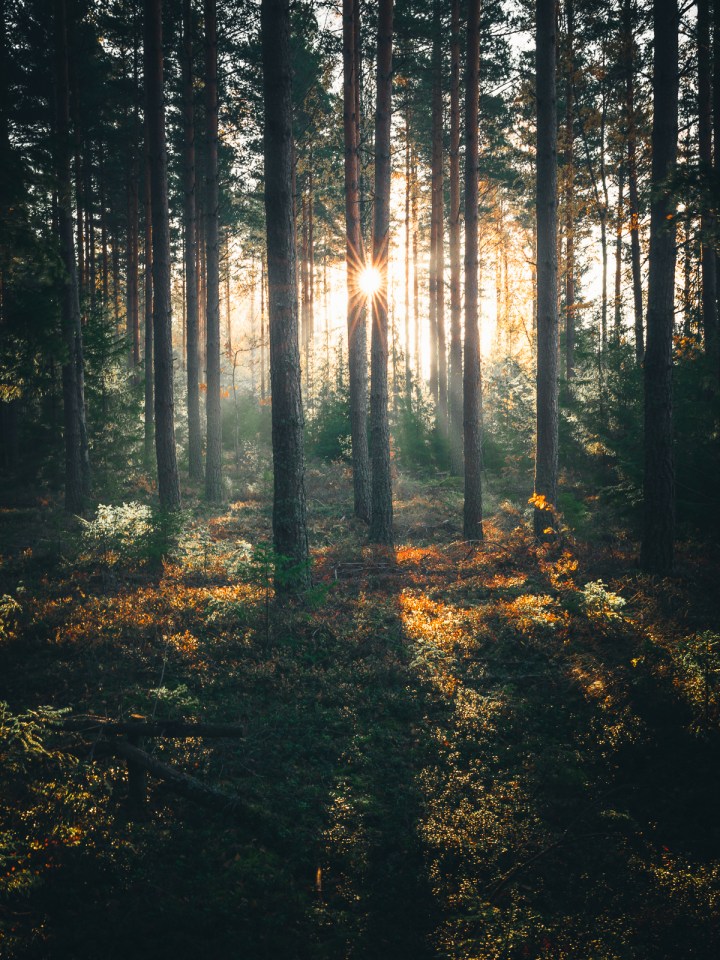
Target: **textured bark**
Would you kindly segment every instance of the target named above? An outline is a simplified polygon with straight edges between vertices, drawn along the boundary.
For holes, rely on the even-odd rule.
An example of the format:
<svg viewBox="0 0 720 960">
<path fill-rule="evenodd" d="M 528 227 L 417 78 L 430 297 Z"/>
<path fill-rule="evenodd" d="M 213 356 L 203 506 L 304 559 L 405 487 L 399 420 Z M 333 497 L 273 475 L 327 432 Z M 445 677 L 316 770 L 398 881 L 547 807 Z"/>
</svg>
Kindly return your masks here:
<svg viewBox="0 0 720 960">
<path fill-rule="evenodd" d="M 436 423 L 441 434 L 447 434 L 448 403 L 447 386 L 447 355 L 444 302 L 445 298 L 444 271 L 444 193 L 443 160 L 443 126 L 441 21 L 439 0 L 433 0 L 432 98 L 432 148 L 431 165 L 432 169 L 431 212 L 433 227 L 433 249 L 431 255 L 431 272 L 430 281 L 431 313 L 435 321 L 437 349 L 433 356 L 437 364 L 436 371 Z"/>
<path fill-rule="evenodd" d="M 364 299 L 358 284 L 358 275 L 364 261 L 360 212 L 360 199 L 357 104 L 358 64 L 355 58 L 355 35 L 358 29 L 357 17 L 359 5 L 356 0 L 343 0 L 343 64 L 345 179 L 346 257 L 348 302 L 347 307 L 348 346 L 352 459 L 355 516 L 369 523 L 370 517 L 370 471 L 367 426 L 367 335 Z"/>
<path fill-rule="evenodd" d="M 140 171 L 139 156 L 140 130 L 138 96 L 138 39 L 135 26 L 133 30 L 132 68 L 131 80 L 133 101 L 127 157 L 127 221 L 126 244 L 126 332 L 129 350 L 129 362 L 131 367 L 136 368 L 140 362 L 140 315 L 139 292 L 139 211 Z M 88 274 L 92 272 L 91 244 L 86 244 L 88 264 Z M 86 190 L 85 195 L 88 201 L 90 191 Z"/>
<path fill-rule="evenodd" d="M 713 137 L 713 168 L 714 181 L 717 185 L 720 181 L 720 0 L 712 0 L 712 22 L 711 26 L 712 32 L 713 54 L 712 77 L 712 115 Z M 716 361 L 715 366 L 716 375 L 720 381 L 720 363 Z M 718 331 L 718 359 L 720 361 L 720 331 Z M 716 285 L 717 287 L 718 257 L 717 251 L 715 255 L 716 263 Z"/>
<path fill-rule="evenodd" d="M 132 367 L 138 366 L 140 359 L 139 306 L 139 193 L 137 151 L 137 144 L 132 142 L 128 159 L 127 202 L 126 267 L 126 334 L 129 351 L 129 362 Z"/>
<path fill-rule="evenodd" d="M 153 460 L 154 440 L 154 387 L 153 364 L 153 296 L 152 271 L 152 219 L 150 162 L 148 144 L 148 124 L 146 116 L 145 123 L 144 172 L 144 346 L 144 462 L 146 469 L 151 469 Z"/>
<path fill-rule="evenodd" d="M 634 100 L 634 44 L 632 0 L 623 0 L 623 48 L 625 83 L 625 106 L 627 130 L 626 135 L 627 143 L 628 211 L 631 245 L 631 259 L 636 363 L 642 364 L 644 356 L 644 334 L 640 239 L 639 234 L 639 202 L 637 168 L 637 124 Z"/>
<path fill-rule="evenodd" d="M 65 462 L 65 508 L 69 513 L 82 514 L 89 495 L 90 474 L 87 446 L 82 439 L 87 437 L 85 418 L 82 328 L 73 234 L 68 61 L 68 32 L 65 0 L 55 0 L 55 39 L 56 169 L 58 194 L 57 217 L 59 247 L 64 273 L 62 281 L 61 308 L 62 329 L 66 352 L 62 370 L 64 415 Z"/>
<path fill-rule="evenodd" d="M 405 350 L 405 387 L 406 401 L 410 404 L 412 389 L 412 378 L 410 360 L 410 270 L 411 248 L 411 178 L 412 174 L 411 157 L 410 124 L 410 105 L 408 96 L 406 101 L 405 122 L 405 220 L 404 283 L 404 328 Z"/>
<path fill-rule="evenodd" d="M 167 161 L 163 83 L 162 12 L 161 0 L 145 0 L 145 34 L 144 41 L 146 104 L 148 123 L 148 141 L 151 181 L 153 303 L 154 384 L 155 440 L 160 505 L 163 510 L 177 511 L 181 504 L 174 427 L 173 365 L 169 220 L 167 184 Z"/>
<path fill-rule="evenodd" d="M 207 433 L 205 491 L 208 502 L 219 503 L 222 499 L 222 435 L 220 366 L 221 346 L 220 330 L 219 223 L 218 132 L 217 45 L 216 0 L 204 0 L 206 75 L 205 79 L 206 135 L 207 144 L 206 155 L 205 225 L 207 290 L 206 327 L 207 359 L 207 384 L 206 401 Z"/>
<path fill-rule="evenodd" d="M 622 236 L 624 217 L 624 186 L 625 182 L 624 173 L 621 169 L 618 175 L 619 179 L 618 186 L 618 201 L 616 225 L 615 262 L 614 297 L 614 334 L 616 342 L 620 340 L 622 321 Z"/>
<path fill-rule="evenodd" d="M 676 262 L 676 241 L 675 208 L 667 183 L 676 168 L 678 128 L 678 0 L 653 0 L 654 41 L 652 155 L 652 185 L 647 320 L 647 343 L 644 368 L 645 412 L 644 524 L 641 552 L 641 566 L 645 571 L 663 575 L 672 572 L 674 547 L 674 476 L 672 446 L 672 340 L 674 328 L 674 282 Z"/>
<path fill-rule="evenodd" d="M 465 539 L 472 541 L 483 540 L 482 459 L 482 394 L 479 319 L 478 205 L 479 199 L 479 87 L 480 45 L 479 36 L 480 0 L 469 0 L 467 34 L 465 123 L 465 180 L 464 203 L 465 233 L 465 330 L 463 384 L 464 472 L 464 512 L 463 527 Z"/>
<path fill-rule="evenodd" d="M 198 482 L 203 475 L 199 388 L 200 372 L 197 256 L 196 170 L 195 165 L 195 127 L 193 93 L 192 50 L 192 13 L 191 0 L 183 0 L 183 46 L 182 69 L 183 127 L 183 212 L 185 243 L 186 332 L 187 398 L 189 476 Z"/>
<path fill-rule="evenodd" d="M 375 194 L 373 228 L 373 263 L 380 274 L 380 286 L 372 301 L 370 426 L 370 446 L 372 471 L 371 484 L 371 515 L 369 535 L 371 542 L 392 546 L 393 538 L 393 514 L 388 411 L 388 264 L 390 217 L 392 56 L 393 0 L 379 0 L 378 16 L 375 140 Z"/>
<path fill-rule="evenodd" d="M 698 64 L 699 157 L 701 174 L 705 185 L 704 200 L 701 211 L 702 320 L 705 350 L 712 356 L 717 352 L 718 343 L 716 257 L 711 238 L 715 228 L 715 217 L 710 200 L 712 169 L 712 101 L 710 27 L 710 0 L 697 0 Z"/>
<path fill-rule="evenodd" d="M 574 79 L 575 64 L 574 55 L 574 11 L 573 0 L 565 0 L 565 6 L 567 26 L 567 41 L 566 118 L 565 122 L 566 150 L 565 239 L 565 350 L 566 378 L 569 384 L 574 375 L 575 357 L 575 217 L 574 192 L 575 185 L 574 158 L 574 128 L 575 124 Z"/>
<path fill-rule="evenodd" d="M 260 321 L 261 325 L 260 342 L 260 357 L 261 371 L 260 375 L 261 383 L 261 400 L 265 400 L 267 395 L 266 380 L 266 318 L 265 301 L 266 303 L 265 290 L 266 283 L 265 276 L 265 259 L 261 256 L 260 291 Z"/>
<path fill-rule="evenodd" d="M 309 584 L 308 551 L 304 473 L 303 418 L 299 345 L 295 237 L 292 188 L 292 87 L 289 0 L 261 0 L 261 33 L 265 114 L 264 147 L 270 342 L 270 361 L 274 479 L 273 528 L 275 551 L 294 566 L 294 576 L 287 578 L 276 570 L 276 589 L 281 591 Z"/>
<path fill-rule="evenodd" d="M 452 0 L 451 11 L 451 75 L 450 98 L 450 141 L 449 164 L 450 193 L 449 236 L 450 271 L 450 356 L 448 392 L 449 396 L 449 417 L 451 472 L 459 476 L 463 470 L 462 411 L 463 404 L 462 395 L 461 273 L 460 247 L 460 70 L 460 0 Z"/>
<path fill-rule="evenodd" d="M 537 114 L 537 176 L 536 199 L 537 243 L 537 429 L 534 496 L 545 500 L 538 500 L 534 513 L 534 529 L 536 537 L 542 537 L 546 528 L 555 526 L 554 510 L 557 505 L 558 443 L 558 355 L 557 260 L 557 117 L 556 94 L 556 28 L 554 0 L 536 0 L 536 92 Z"/>
</svg>

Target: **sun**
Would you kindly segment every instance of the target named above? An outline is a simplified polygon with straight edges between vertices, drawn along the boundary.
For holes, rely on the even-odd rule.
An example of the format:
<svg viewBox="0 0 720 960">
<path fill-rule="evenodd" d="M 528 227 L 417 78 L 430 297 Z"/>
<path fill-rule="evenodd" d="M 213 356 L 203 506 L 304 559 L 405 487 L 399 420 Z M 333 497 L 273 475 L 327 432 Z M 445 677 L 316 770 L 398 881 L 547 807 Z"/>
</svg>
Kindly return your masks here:
<svg viewBox="0 0 720 960">
<path fill-rule="evenodd" d="M 366 297 L 372 297 L 379 291 L 381 283 L 381 275 L 379 270 L 373 266 L 366 266 L 360 273 L 358 279 L 359 288 Z"/>
</svg>

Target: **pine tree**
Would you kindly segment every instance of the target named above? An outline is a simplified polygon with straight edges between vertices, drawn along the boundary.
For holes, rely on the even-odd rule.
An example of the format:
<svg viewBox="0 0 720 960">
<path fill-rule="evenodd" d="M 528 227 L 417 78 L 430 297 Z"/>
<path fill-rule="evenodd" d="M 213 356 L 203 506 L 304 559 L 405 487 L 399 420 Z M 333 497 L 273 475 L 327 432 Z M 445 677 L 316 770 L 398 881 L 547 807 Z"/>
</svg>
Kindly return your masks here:
<svg viewBox="0 0 720 960">
<path fill-rule="evenodd" d="M 261 35 L 265 113 L 264 142 L 267 249 L 274 484 L 273 524 L 274 546 L 279 556 L 294 565 L 291 579 L 276 574 L 276 590 L 309 585 L 308 548 L 304 478 L 303 417 L 299 347 L 295 233 L 293 210 L 292 77 L 290 53 L 290 19 L 289 0 L 261 0 Z"/>
<path fill-rule="evenodd" d="M 652 177 L 647 323 L 647 338 L 644 373 L 645 408 L 644 520 L 640 564 L 645 571 L 665 575 L 672 571 L 674 556 L 674 472 L 672 448 L 672 342 L 674 326 L 676 247 L 675 207 L 669 181 L 676 167 L 678 128 L 678 0 L 653 0 L 654 53 L 653 74 Z"/>
<path fill-rule="evenodd" d="M 373 230 L 373 263 L 380 276 L 379 287 L 372 300 L 370 431 L 370 446 L 372 470 L 371 488 L 372 495 L 369 537 L 371 542 L 392 546 L 393 538 L 393 514 L 388 411 L 388 264 L 390 217 L 392 53 L 393 19 L 393 0 L 379 0 L 378 18 L 375 145 L 375 188 Z"/>
<path fill-rule="evenodd" d="M 370 471 L 367 430 L 367 336 L 364 299 L 357 280 L 364 260 L 360 214 L 360 175 L 358 133 L 359 122 L 356 114 L 359 65 L 355 57 L 355 34 L 359 27 L 359 0 L 343 0 L 344 131 L 345 171 L 346 256 L 348 302 L 347 315 L 350 394 L 350 415 L 355 516 L 367 522 L 370 518 Z"/>
<path fill-rule="evenodd" d="M 151 187 L 152 229 L 153 314 L 155 436 L 160 506 L 169 511 L 179 510 L 181 503 L 175 443 L 174 418 L 172 328 L 169 221 L 167 183 L 167 161 L 163 83 L 162 0 L 145 0 L 145 42 L 144 47 L 148 141 Z"/>
<path fill-rule="evenodd" d="M 482 460 L 482 394 L 479 319 L 479 293 L 478 284 L 479 262 L 478 235 L 479 171 L 479 80 L 480 58 L 480 0 L 469 0 L 468 11 L 465 98 L 465 179 L 464 202 L 465 236 L 465 331 L 463 385 L 464 460 L 464 512 L 463 529 L 466 540 L 475 541 L 483 539 Z"/>
</svg>

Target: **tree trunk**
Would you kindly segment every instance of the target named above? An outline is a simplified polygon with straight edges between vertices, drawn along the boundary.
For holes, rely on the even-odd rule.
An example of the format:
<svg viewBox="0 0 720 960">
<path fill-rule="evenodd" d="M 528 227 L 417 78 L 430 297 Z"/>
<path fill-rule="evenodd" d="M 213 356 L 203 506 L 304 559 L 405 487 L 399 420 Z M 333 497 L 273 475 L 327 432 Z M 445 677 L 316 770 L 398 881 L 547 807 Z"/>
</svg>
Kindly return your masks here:
<svg viewBox="0 0 720 960">
<path fill-rule="evenodd" d="M 370 472 L 367 427 L 367 336 L 364 299 L 358 284 L 358 276 L 364 261 L 362 237 L 360 201 L 360 175 L 358 146 L 357 90 L 359 65 L 355 57 L 355 35 L 359 28 L 357 19 L 359 7 L 357 0 L 343 0 L 343 66 L 345 178 L 346 249 L 348 350 L 350 391 L 350 412 L 355 516 L 369 523 L 370 517 Z"/>
<path fill-rule="evenodd" d="M 565 346 L 566 378 L 568 385 L 574 376 L 575 358 L 575 205 L 574 134 L 575 125 L 574 108 L 574 81 L 575 61 L 574 38 L 574 11 L 573 0 L 566 0 L 565 5 L 567 25 L 567 53 L 566 112 L 566 184 L 565 207 L 565 240 L 566 246 L 565 279 Z"/>
<path fill-rule="evenodd" d="M 406 401 L 409 406 L 411 400 L 412 382 L 410 359 L 410 269 L 411 235 L 411 157 L 410 134 L 410 101 L 408 96 L 406 100 L 405 121 L 405 207 L 404 211 L 405 217 L 404 286 L 404 314 L 405 364 L 405 391 Z"/>
<path fill-rule="evenodd" d="M 261 370 L 260 374 L 261 384 L 261 400 L 264 401 L 267 395 L 266 384 L 266 322 L 265 299 L 265 258 L 261 256 L 260 291 L 260 358 Z"/>
<path fill-rule="evenodd" d="M 468 541 L 483 540 L 482 466 L 482 391 L 479 324 L 479 260 L 478 237 L 479 167 L 479 128 L 480 0 L 469 0 L 467 32 L 465 127 L 465 182 L 464 205 L 465 231 L 465 331 L 463 391 L 464 459 L 464 536 Z"/>
<path fill-rule="evenodd" d="M 393 0 L 379 0 L 378 17 L 375 144 L 375 191 L 373 237 L 373 263 L 380 276 L 379 288 L 372 300 L 370 443 L 372 471 L 372 486 L 371 515 L 369 536 L 372 542 L 391 546 L 393 541 L 393 514 L 388 411 L 388 264 L 390 217 L 392 63 Z"/>
<path fill-rule="evenodd" d="M 149 125 L 147 115 L 145 121 L 144 170 L 144 251 L 145 255 L 144 276 L 144 438 L 144 461 L 146 469 L 152 469 L 154 442 L 154 387 L 153 364 L 153 296 L 152 269 L 152 225 L 151 180 L 149 144 Z"/>
<path fill-rule="evenodd" d="M 148 140 L 151 182 L 153 293 L 154 387 L 155 439 L 160 507 L 169 511 L 179 510 L 181 503 L 175 444 L 174 419 L 172 323 L 169 219 L 167 184 L 167 162 L 163 84 L 162 0 L 145 0 L 145 67 L 146 105 L 148 120 Z"/>
<path fill-rule="evenodd" d="M 632 9 L 632 0 L 623 0 L 623 49 L 625 80 L 625 104 L 627 129 L 628 191 L 629 208 L 628 213 L 630 232 L 636 363 L 641 366 L 644 358 L 643 296 L 642 287 L 640 239 L 639 234 L 639 202 L 637 168 L 637 124 L 634 102 L 634 43 Z"/>
<path fill-rule="evenodd" d="M 78 282 L 76 267 L 73 235 L 68 62 L 68 26 L 65 0 L 55 0 L 56 68 L 55 82 L 56 120 L 56 161 L 58 196 L 58 238 L 64 273 L 62 284 L 61 309 L 62 328 L 66 351 L 62 372 L 63 384 L 65 451 L 65 510 L 79 515 L 83 512 L 90 492 L 90 476 L 86 445 L 82 439 L 87 437 L 85 418 L 83 348 Z"/>
<path fill-rule="evenodd" d="M 555 526 L 555 511 L 557 507 L 558 442 L 558 320 L 557 297 L 557 139 L 556 80 L 556 28 L 554 0 L 536 0 L 536 88 L 537 118 L 537 179 L 536 202 L 537 240 L 537 439 L 536 444 L 534 532 L 536 537 L 542 538 L 546 529 Z"/>
<path fill-rule="evenodd" d="M 647 344 L 644 369 L 645 409 L 644 525 L 641 552 L 641 567 L 647 572 L 666 575 L 672 571 L 674 547 L 674 474 L 672 448 L 672 340 L 674 328 L 674 283 L 676 260 L 675 206 L 666 182 L 676 168 L 678 128 L 678 0 L 653 0 L 654 41 L 652 155 L 652 184 L 647 325 Z"/>
<path fill-rule="evenodd" d="M 614 333 L 616 344 L 620 342 L 622 322 L 622 237 L 624 218 L 624 172 L 621 168 L 618 174 L 618 202 L 616 226 L 615 265 L 614 298 Z"/>
<path fill-rule="evenodd" d="M 712 104 L 711 83 L 710 0 L 697 0 L 698 59 L 699 158 L 704 198 L 701 211 L 702 320 L 705 351 L 712 356 L 716 353 L 718 344 L 716 257 L 712 241 L 715 225 L 712 200 Z M 715 57 L 719 56 L 720 52 L 716 50 Z"/>
<path fill-rule="evenodd" d="M 207 307 L 206 314 L 207 358 L 207 389 L 206 398 L 207 434 L 205 491 L 208 502 L 219 503 L 222 499 L 222 432 L 220 366 L 221 347 L 220 326 L 219 249 L 218 122 L 217 47 L 216 0 L 204 0 L 205 27 L 206 79 L 205 83 L 207 152 L 206 159 L 206 237 Z"/>
<path fill-rule="evenodd" d="M 463 471 L 462 419 L 463 415 L 462 384 L 461 293 L 460 230 L 460 0 L 452 0 L 451 11 L 451 75 L 450 98 L 450 143 L 449 166 L 450 188 L 449 242 L 450 264 L 450 342 L 449 395 L 450 463 L 452 473 L 459 476 Z"/>
<path fill-rule="evenodd" d="M 130 155 L 128 159 L 127 200 L 126 267 L 126 333 L 129 350 L 130 367 L 137 367 L 140 361 L 139 310 L 139 193 L 137 151 L 137 143 L 133 142 L 130 147 Z"/>
<path fill-rule="evenodd" d="M 183 127 L 184 131 L 183 150 L 183 211 L 185 242 L 187 392 L 189 477 L 198 482 L 203 476 L 199 389 L 200 370 L 198 301 L 195 136 L 192 59 L 192 13 L 191 0 L 183 0 L 183 50 L 182 65 Z"/>
<path fill-rule="evenodd" d="M 291 563 L 291 570 L 276 566 L 276 590 L 285 591 L 306 586 L 310 580 L 304 478 L 303 418 L 298 328 L 295 232 L 293 213 L 293 190 L 292 75 L 290 45 L 290 19 L 289 0 L 261 0 L 261 33 L 265 114 L 264 145 L 268 284 L 269 290 L 270 360 L 274 478 L 273 530 L 275 549 L 283 563 Z"/>
<path fill-rule="evenodd" d="M 437 352 L 433 354 L 437 363 L 437 389 L 436 424 L 442 436 L 447 434 L 448 399 L 447 392 L 447 358 L 444 303 L 444 198 L 443 171 L 443 126 L 441 21 L 439 0 L 433 0 L 433 31 L 432 70 L 433 77 L 432 100 L 432 188 L 431 195 L 434 249 L 431 258 L 432 269 L 430 294 L 434 304 L 433 311 L 437 341 Z"/>
</svg>

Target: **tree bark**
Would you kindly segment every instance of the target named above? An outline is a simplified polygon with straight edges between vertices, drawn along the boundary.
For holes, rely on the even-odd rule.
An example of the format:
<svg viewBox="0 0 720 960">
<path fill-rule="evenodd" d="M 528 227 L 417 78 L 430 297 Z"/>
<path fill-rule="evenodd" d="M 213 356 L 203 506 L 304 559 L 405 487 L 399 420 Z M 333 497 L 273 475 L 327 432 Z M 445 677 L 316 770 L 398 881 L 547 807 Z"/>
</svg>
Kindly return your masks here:
<svg viewBox="0 0 720 960">
<path fill-rule="evenodd" d="M 293 194 L 292 71 L 290 51 L 290 19 L 289 0 L 261 0 L 261 34 L 265 115 L 264 143 L 268 286 L 269 290 L 270 364 L 272 402 L 272 430 L 274 477 L 273 531 L 275 548 L 279 556 L 294 566 L 289 578 L 280 567 L 276 568 L 276 590 L 284 591 L 309 585 L 310 581 L 304 479 L 303 417 L 298 329 L 295 232 L 293 213 Z"/>
<path fill-rule="evenodd" d="M 556 25 L 554 0 L 536 0 L 536 92 L 537 114 L 537 177 L 536 200 L 537 242 L 537 436 L 536 445 L 534 530 L 536 537 L 543 538 L 545 529 L 555 526 L 555 512 L 557 505 L 558 445 L 558 348 L 557 267 L 557 117 L 556 94 Z"/>
<path fill-rule="evenodd" d="M 449 240 L 450 268 L 450 336 L 449 395 L 450 463 L 452 474 L 461 475 L 463 468 L 463 451 L 462 428 L 463 409 L 462 389 L 461 278 L 460 245 L 461 216 L 460 201 L 460 0 L 451 0 L 451 74 L 450 97 L 450 141 L 449 164 L 450 189 Z"/>
<path fill-rule="evenodd" d="M 644 341 L 643 298 L 641 268 L 641 255 L 639 229 L 639 204 L 637 162 L 637 124 L 634 101 L 634 45 L 632 0 L 623 0 L 623 49 L 625 80 L 625 96 L 627 152 L 628 198 L 629 204 L 628 211 L 631 245 L 631 259 L 633 298 L 636 362 L 641 365 L 644 358 Z"/>
<path fill-rule="evenodd" d="M 144 253 L 145 257 L 144 272 L 144 449 L 144 463 L 147 470 L 152 468 L 154 444 L 154 386 L 153 363 L 153 293 L 152 270 L 152 222 L 151 181 L 148 119 L 146 115 L 145 122 L 144 169 Z"/>
<path fill-rule="evenodd" d="M 482 459 L 482 390 L 479 323 L 479 277 L 478 219 L 479 185 L 479 124 L 480 0 L 468 0 L 465 124 L 465 181 L 464 204 L 465 234 L 465 328 L 463 388 L 464 468 L 464 511 L 463 528 L 465 538 L 470 541 L 483 540 Z"/>
<path fill-rule="evenodd" d="M 192 13 L 191 0 L 183 0 L 183 54 L 182 58 L 183 140 L 183 213 L 185 237 L 186 332 L 188 445 L 189 475 L 192 480 L 199 481 L 203 475 L 199 388 L 200 372 L 198 299 L 195 140 L 192 57 Z"/>
<path fill-rule="evenodd" d="M 393 539 L 393 514 L 388 411 L 388 268 L 390 212 L 392 56 L 393 14 L 393 0 L 379 0 L 378 15 L 375 145 L 375 192 L 373 234 L 373 263 L 380 276 L 379 288 L 372 300 L 370 431 L 370 446 L 372 470 L 371 485 L 372 495 L 369 537 L 371 542 L 392 546 Z"/>
<path fill-rule="evenodd" d="M 343 0 L 343 71 L 344 119 L 346 247 L 348 347 L 354 512 L 355 516 L 368 523 L 370 518 L 370 471 L 367 426 L 367 335 L 364 298 L 358 284 L 358 276 L 364 262 L 361 221 L 360 196 L 360 182 L 357 105 L 358 64 L 355 57 L 355 36 L 359 26 L 357 21 L 359 6 L 357 0 Z"/>
<path fill-rule="evenodd" d="M 437 351 L 432 354 L 437 362 L 436 377 L 437 390 L 436 422 L 438 429 L 444 437 L 447 433 L 448 402 L 447 389 L 447 356 L 444 303 L 444 199 L 443 166 L 443 126 L 441 21 L 439 0 L 433 1 L 432 99 L 432 183 L 431 198 L 433 230 L 433 250 L 431 256 L 430 294 L 433 305 L 431 312 L 435 320 Z"/>
<path fill-rule="evenodd" d="M 181 503 L 175 444 L 174 419 L 172 327 L 169 219 L 167 184 L 167 161 L 163 81 L 162 0 L 145 0 L 145 67 L 146 101 L 151 182 L 153 295 L 154 383 L 155 438 L 160 506 L 167 511 L 179 511 Z"/>
<path fill-rule="evenodd" d="M 712 101 L 710 23 L 710 0 L 697 0 L 698 61 L 699 159 L 703 190 L 703 200 L 701 212 L 702 319 L 705 350 L 711 357 L 717 352 L 718 338 L 716 257 L 712 241 L 715 225 L 715 218 L 711 199 L 713 166 L 712 147 Z M 716 49 L 715 56 L 720 55 Z"/>
<path fill-rule="evenodd" d="M 647 323 L 647 344 L 644 369 L 645 415 L 644 523 L 641 551 L 641 568 L 647 572 L 666 575 L 672 571 L 674 552 L 674 475 L 672 445 L 672 340 L 674 328 L 674 284 L 676 261 L 676 234 L 675 207 L 668 183 L 676 167 L 678 130 L 678 30 L 679 22 L 677 0 L 653 0 L 654 44 L 652 152 L 652 188 Z"/>
<path fill-rule="evenodd" d="M 207 385 L 206 400 L 207 432 L 205 494 L 210 503 L 219 503 L 222 499 L 222 454 L 221 371 L 219 244 L 218 116 L 216 0 L 204 0 L 206 73 L 205 81 L 207 150 L 205 159 L 206 165 L 206 257 L 207 291 L 206 327 L 207 347 Z"/>
<path fill-rule="evenodd" d="M 566 247 L 565 268 L 565 349 L 566 379 L 569 387 L 575 371 L 575 202 L 574 136 L 575 122 L 574 83 L 575 61 L 574 9 L 573 0 L 565 0 L 567 28 L 567 47 L 566 118 L 565 127 L 566 145 L 565 242 Z"/>
<path fill-rule="evenodd" d="M 621 168 L 618 174 L 618 201 L 616 227 L 615 262 L 614 301 L 614 335 L 616 343 L 620 342 L 622 322 L 622 237 L 624 218 L 624 172 Z"/>
<path fill-rule="evenodd" d="M 56 161 L 58 200 L 58 238 L 64 273 L 61 298 L 61 320 L 66 352 L 62 370 L 63 388 L 65 448 L 65 510 L 75 514 L 82 514 L 90 492 L 90 476 L 87 446 L 83 444 L 83 436 L 88 436 L 85 420 L 83 345 L 78 283 L 73 236 L 68 61 L 68 26 L 65 0 L 55 0 L 56 71 L 55 75 L 56 129 Z"/>
</svg>

